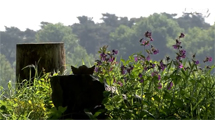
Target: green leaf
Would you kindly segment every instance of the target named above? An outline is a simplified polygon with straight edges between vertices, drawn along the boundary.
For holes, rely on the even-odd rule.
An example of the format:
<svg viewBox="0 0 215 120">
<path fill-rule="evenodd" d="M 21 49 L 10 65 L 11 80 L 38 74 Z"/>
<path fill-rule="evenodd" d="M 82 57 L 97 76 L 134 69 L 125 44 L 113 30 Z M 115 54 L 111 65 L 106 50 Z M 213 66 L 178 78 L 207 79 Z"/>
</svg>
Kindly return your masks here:
<svg viewBox="0 0 215 120">
<path fill-rule="evenodd" d="M 108 79 L 106 79 L 106 83 L 110 86 L 111 86 L 111 81 Z"/>
<path fill-rule="evenodd" d="M 183 107 L 183 101 L 179 99 L 174 99 L 175 105 L 181 108 Z"/>
<path fill-rule="evenodd" d="M 125 64 L 125 60 L 121 58 L 121 62 L 122 62 L 124 66 Z"/>
<path fill-rule="evenodd" d="M 106 112 L 105 111 L 104 109 L 100 109 L 92 116 L 95 118 L 102 113 Z"/>
<path fill-rule="evenodd" d="M 82 65 L 85 65 L 85 63 L 82 57 Z"/>
<path fill-rule="evenodd" d="M 154 95 L 153 98 L 158 102 L 160 102 L 160 98 L 156 95 Z"/>
<path fill-rule="evenodd" d="M 12 86 L 11 79 L 8 83 L 8 89 L 11 90 Z"/>
<path fill-rule="evenodd" d="M 192 79 L 189 81 L 193 84 L 191 85 L 195 85 L 196 81 L 197 80 Z"/>
<path fill-rule="evenodd" d="M 168 76 L 165 76 L 164 75 L 163 80 L 167 80 L 171 77 Z"/>
<path fill-rule="evenodd" d="M 84 110 L 85 114 L 87 114 L 90 119 L 94 119 L 94 117 L 92 113 L 90 112 L 88 112 L 90 111 L 86 109 Z"/>
<path fill-rule="evenodd" d="M 210 68 L 211 69 L 207 71 L 207 73 L 208 75 L 212 73 L 210 72 L 214 69 L 215 65 L 214 65 Z"/>
<path fill-rule="evenodd" d="M 202 97 L 192 109 L 191 108 L 192 112 L 198 107 L 198 106 L 205 98 L 206 97 Z"/>
<path fill-rule="evenodd" d="M 165 92 L 163 98 L 166 99 L 171 99 L 172 97 L 169 92 L 165 90 Z"/>
<path fill-rule="evenodd" d="M 145 59 L 145 56 L 144 55 L 140 55 L 141 57 Z"/>
<path fill-rule="evenodd" d="M 144 93 L 145 97 L 147 98 L 151 98 L 152 94 L 153 93 Z"/>
<path fill-rule="evenodd" d="M 60 106 L 59 105 L 58 110 L 61 114 L 62 113 L 66 111 L 67 107 L 68 106 L 64 107 Z"/>
<path fill-rule="evenodd" d="M 181 83 L 181 76 L 179 75 L 174 75 L 176 76 L 172 77 L 174 84 L 177 85 L 180 81 Z"/>
<path fill-rule="evenodd" d="M 182 72 L 185 77 L 187 77 L 186 73 L 184 69 L 181 69 Z"/>
</svg>

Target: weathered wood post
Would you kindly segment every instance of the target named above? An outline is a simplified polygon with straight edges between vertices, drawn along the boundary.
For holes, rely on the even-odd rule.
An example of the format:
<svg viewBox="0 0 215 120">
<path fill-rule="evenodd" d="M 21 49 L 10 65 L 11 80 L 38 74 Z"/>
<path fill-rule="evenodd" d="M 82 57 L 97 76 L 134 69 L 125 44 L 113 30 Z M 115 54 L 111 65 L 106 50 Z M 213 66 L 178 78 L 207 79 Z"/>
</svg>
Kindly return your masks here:
<svg viewBox="0 0 215 120">
<path fill-rule="evenodd" d="M 35 72 L 34 68 L 28 68 L 22 69 L 25 67 L 29 65 L 33 65 L 37 64 L 37 69 L 39 74 L 42 70 L 42 68 L 44 68 L 46 72 L 50 72 L 59 71 L 62 73 L 65 69 L 65 60 L 64 43 L 59 42 L 55 43 L 51 43 L 53 42 L 49 43 L 39 43 L 21 44 L 17 44 L 16 49 L 16 79 L 17 83 L 22 85 L 22 81 L 25 79 L 29 80 L 30 71 L 31 69 L 31 78 L 33 78 L 35 74 Z"/>
</svg>

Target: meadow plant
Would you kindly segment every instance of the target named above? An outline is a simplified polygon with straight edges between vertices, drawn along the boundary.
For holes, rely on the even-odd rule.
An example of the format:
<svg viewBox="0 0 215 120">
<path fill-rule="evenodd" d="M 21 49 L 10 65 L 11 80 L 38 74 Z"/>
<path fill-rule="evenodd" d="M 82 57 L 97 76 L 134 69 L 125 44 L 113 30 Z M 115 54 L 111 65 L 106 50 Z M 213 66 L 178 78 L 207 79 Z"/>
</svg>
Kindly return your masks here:
<svg viewBox="0 0 215 120">
<path fill-rule="evenodd" d="M 52 102 L 51 97 L 52 89 L 51 91 L 50 81 L 49 77 L 50 73 L 45 73 L 45 71 L 43 71 L 43 75 L 40 76 L 37 71 L 37 67 L 33 66 L 35 69 L 36 73 L 34 77 L 33 76 L 34 81 L 34 85 L 32 86 L 31 87 L 30 83 L 25 82 L 25 83 L 22 88 L 18 89 L 18 85 L 16 88 L 12 88 L 12 82 L 8 82 L 8 89 L 6 90 L 2 88 L 1 91 L 2 91 L 0 103 L 0 119 L 10 119 L 14 120 L 25 119 L 43 119 L 54 118 L 52 119 L 58 118 L 65 109 L 63 108 L 57 110 L 54 106 Z M 53 74 L 57 76 L 58 73 Z M 28 80 L 23 80 L 26 81 Z"/>
<path fill-rule="evenodd" d="M 214 92 L 215 90 L 214 86 L 215 84 L 214 77 L 210 73 L 214 66 L 211 67 L 207 66 L 203 69 L 198 66 L 200 62 L 195 59 L 195 52 L 190 61 L 185 60 L 186 56 L 186 50 L 180 45 L 186 34 L 181 33 L 172 47 L 176 50 L 176 57 L 172 60 L 167 56 L 163 59 L 159 61 L 150 60 L 153 55 L 159 54 L 159 50 L 157 49 L 150 43 L 154 41 L 151 32 L 147 31 L 144 35 L 144 37 L 140 39 L 140 43 L 144 48 L 144 54 L 140 53 L 131 55 L 127 61 L 121 59 L 121 62 L 117 62 L 115 56 L 118 52 L 117 50 L 107 51 L 108 46 L 103 46 L 100 50 L 100 59 L 95 62 L 97 62 L 95 71 L 101 82 L 104 82 L 111 86 L 115 86 L 117 89 L 116 94 L 112 95 L 105 93 L 106 97 L 104 103 L 110 117 L 114 119 L 141 119 L 139 118 L 148 119 L 152 118 L 155 119 L 210 119 L 215 118 L 215 102 L 214 100 L 215 96 Z M 212 61 L 212 57 L 205 57 L 204 63 Z M 125 103 L 122 94 L 125 94 L 129 104 Z M 134 100 L 136 95 L 140 96 L 141 100 L 137 101 Z"/>
<path fill-rule="evenodd" d="M 98 77 L 100 81 L 114 87 L 116 89 L 111 92 L 105 91 L 104 94 L 106 97 L 103 102 L 107 110 L 106 114 L 112 119 L 215 119 L 215 77 L 210 74 L 214 66 L 207 66 L 204 68 L 199 67 L 200 61 L 195 59 L 196 55 L 194 52 L 191 60 L 186 60 L 186 50 L 181 45 L 185 36 L 182 32 L 175 41 L 175 43 L 172 47 L 176 50 L 176 57 L 171 60 L 171 58 L 167 56 L 159 61 L 152 61 L 153 55 L 159 54 L 159 50 L 155 48 L 152 44 L 154 40 L 151 32 L 147 31 L 144 35 L 144 37 L 139 40 L 141 46 L 143 46 L 143 54 L 142 52 L 130 55 L 128 60 L 121 59 L 118 63 L 116 57 L 119 51 L 115 49 L 110 51 L 107 50 L 108 46 L 101 47 L 99 51 L 100 59 L 96 61 L 96 66 L 94 75 Z M 0 88 L 1 97 L 0 102 L 0 119 L 55 119 L 61 116 L 61 115 L 67 108 L 60 107 L 56 109 L 51 100 L 51 92 L 49 73 L 44 73 L 44 75 L 40 77 L 37 73 L 34 77 L 34 86 L 28 86 L 26 83 L 22 89 L 13 89 L 10 81 L 8 84 L 8 90 L 4 90 L 2 86 Z M 212 57 L 207 55 L 203 63 L 212 62 Z M 95 114 L 99 114 L 98 110 Z"/>
</svg>

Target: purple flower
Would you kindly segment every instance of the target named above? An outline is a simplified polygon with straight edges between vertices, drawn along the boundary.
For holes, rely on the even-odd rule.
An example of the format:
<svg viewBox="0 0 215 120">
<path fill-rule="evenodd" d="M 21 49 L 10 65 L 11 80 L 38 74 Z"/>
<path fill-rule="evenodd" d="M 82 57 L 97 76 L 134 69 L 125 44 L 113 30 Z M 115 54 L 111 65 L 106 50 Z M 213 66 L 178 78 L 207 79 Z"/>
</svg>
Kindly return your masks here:
<svg viewBox="0 0 215 120">
<path fill-rule="evenodd" d="M 174 49 L 178 49 L 178 45 L 173 45 Z"/>
<path fill-rule="evenodd" d="M 97 65 L 101 65 L 103 63 L 99 60 L 96 60 Z"/>
<path fill-rule="evenodd" d="M 185 58 L 186 57 L 185 53 L 186 55 L 186 51 L 185 50 L 181 50 L 179 51 L 180 57 Z"/>
<path fill-rule="evenodd" d="M 155 49 L 152 50 L 154 54 L 160 53 L 159 52 L 159 50 Z"/>
<path fill-rule="evenodd" d="M 109 60 L 109 62 L 113 62 L 115 59 L 115 57 L 110 57 Z"/>
<path fill-rule="evenodd" d="M 196 65 L 200 63 L 199 62 L 198 60 L 196 61 L 195 62 Z"/>
<path fill-rule="evenodd" d="M 138 76 L 141 78 L 142 76 L 142 74 L 140 72 Z"/>
<path fill-rule="evenodd" d="M 109 71 L 112 71 L 113 69 L 113 67 L 111 67 Z"/>
<path fill-rule="evenodd" d="M 152 71 L 151 76 L 155 76 L 155 72 L 153 72 Z"/>
<path fill-rule="evenodd" d="M 180 60 L 181 57 L 180 56 L 176 56 L 176 59 L 179 60 Z"/>
<path fill-rule="evenodd" d="M 136 55 L 134 59 L 135 59 L 135 63 L 136 62 L 138 61 L 138 57 Z"/>
<path fill-rule="evenodd" d="M 147 31 L 145 34 L 145 37 L 150 38 L 150 41 L 153 41 L 151 32 Z"/>
<path fill-rule="evenodd" d="M 118 51 L 116 50 L 112 50 L 113 55 L 118 54 Z"/>
<path fill-rule="evenodd" d="M 155 66 L 155 64 L 150 63 L 151 67 L 149 68 L 154 68 Z"/>
<path fill-rule="evenodd" d="M 212 61 L 212 57 L 209 57 L 208 61 Z"/>
<path fill-rule="evenodd" d="M 152 64 L 153 69 L 155 66 L 155 64 Z"/>
<path fill-rule="evenodd" d="M 160 79 L 160 75 L 157 74 L 159 73 L 155 71 L 153 72 L 152 72 L 151 76 L 152 74 L 152 78 L 153 76 L 157 76 L 159 81 Z"/>
<path fill-rule="evenodd" d="M 122 88 L 123 84 L 123 83 L 119 81 L 118 83 Z"/>
<path fill-rule="evenodd" d="M 183 47 L 179 45 L 182 43 L 180 42 L 179 42 L 176 38 L 176 43 L 177 44 L 173 45 L 174 49 L 178 49 Z"/>
<path fill-rule="evenodd" d="M 108 56 L 104 53 L 102 53 L 100 54 L 101 60 L 106 60 L 106 56 Z"/>
<path fill-rule="evenodd" d="M 160 67 L 163 71 L 166 67 L 166 65 L 162 63 L 164 62 L 161 60 L 160 63 Z"/>
<path fill-rule="evenodd" d="M 150 60 L 150 56 L 148 55 L 146 59 L 147 59 L 148 62 Z"/>
<path fill-rule="evenodd" d="M 207 58 L 203 61 L 205 62 L 212 61 L 212 57 L 205 57 Z"/>
<path fill-rule="evenodd" d="M 145 81 L 142 79 L 141 78 L 140 83 L 143 83 Z"/>
<path fill-rule="evenodd" d="M 146 67 L 144 67 L 144 70 L 147 71 L 149 69 Z"/>
<path fill-rule="evenodd" d="M 97 72 L 99 71 L 99 68 L 97 67 L 95 67 L 94 71 Z"/>
<path fill-rule="evenodd" d="M 121 74 L 125 74 L 125 66 L 123 64 L 121 67 Z"/>
<path fill-rule="evenodd" d="M 145 34 L 145 37 L 150 38 L 151 38 L 151 32 L 147 31 Z"/>
<path fill-rule="evenodd" d="M 149 41 L 144 40 L 142 43 L 143 46 L 149 46 Z"/>
<path fill-rule="evenodd" d="M 180 57 L 185 58 L 187 56 L 184 54 Z"/>
<path fill-rule="evenodd" d="M 185 53 L 186 55 L 186 51 L 184 50 L 179 50 L 179 54 L 178 52 L 177 55 L 176 59 L 179 60 L 182 58 L 185 58 L 186 57 Z"/>
<path fill-rule="evenodd" d="M 153 38 L 150 38 L 150 41 L 153 41 Z"/>
<path fill-rule="evenodd" d="M 183 64 L 180 63 L 179 68 L 183 68 Z"/>
<path fill-rule="evenodd" d="M 132 70 L 133 70 L 134 67 L 131 65 L 129 65 L 129 69 Z"/>
<path fill-rule="evenodd" d="M 158 89 L 161 89 L 162 87 L 161 83 L 158 83 Z"/>
<path fill-rule="evenodd" d="M 184 36 L 184 33 L 181 33 L 179 37 L 180 38 L 184 38 L 185 34 Z"/>
<path fill-rule="evenodd" d="M 129 65 L 130 68 L 127 69 L 128 73 L 132 72 L 130 71 L 133 70 L 133 66 Z"/>
<path fill-rule="evenodd" d="M 168 91 L 169 90 L 172 88 L 173 84 L 172 80 L 167 87 Z"/>
<path fill-rule="evenodd" d="M 180 50 L 180 54 L 185 54 L 187 52 L 184 50 Z"/>
</svg>

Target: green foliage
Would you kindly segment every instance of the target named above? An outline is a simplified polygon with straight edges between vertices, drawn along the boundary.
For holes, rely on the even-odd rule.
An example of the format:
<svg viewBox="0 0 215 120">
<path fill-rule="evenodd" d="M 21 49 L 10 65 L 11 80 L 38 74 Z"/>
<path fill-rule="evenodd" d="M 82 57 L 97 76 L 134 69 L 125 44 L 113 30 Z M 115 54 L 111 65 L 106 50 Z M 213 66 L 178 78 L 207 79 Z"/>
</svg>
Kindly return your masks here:
<svg viewBox="0 0 215 120">
<path fill-rule="evenodd" d="M 66 51 L 70 51 L 74 46 L 78 45 L 78 40 L 76 36 L 72 33 L 72 29 L 69 27 L 65 26 L 62 24 L 61 23 L 53 24 L 50 23 L 50 24 L 45 25 L 43 29 L 39 30 L 36 35 L 36 41 L 41 42 L 63 42 L 65 47 Z"/>
<path fill-rule="evenodd" d="M 6 88 L 7 84 L 9 81 L 9 80 L 14 81 L 15 73 L 10 64 L 4 55 L 0 54 L 0 86 L 4 86 L 2 87 Z"/>
<path fill-rule="evenodd" d="M 119 56 L 123 56 L 124 59 L 124 56 L 133 52 L 135 50 L 129 51 L 131 48 L 134 48 L 136 44 L 133 43 L 134 39 L 132 39 L 133 35 L 134 37 L 135 31 L 127 26 L 123 25 L 121 25 L 117 28 L 116 29 L 116 30 L 110 34 L 110 39 L 112 43 L 111 46 L 111 48 L 118 48 L 119 52 L 120 50 Z M 129 46 L 129 48 L 127 47 L 125 46 Z"/>
<path fill-rule="evenodd" d="M 105 107 L 110 118 L 111 119 L 185 119 L 211 119 L 215 117 L 213 112 L 215 107 L 214 101 L 215 97 L 214 93 L 215 81 L 214 82 L 215 77 L 210 74 L 210 71 L 213 67 L 209 70 L 205 69 L 204 71 L 198 70 L 198 66 L 192 61 L 183 61 L 184 68 L 178 69 L 178 62 L 174 60 L 169 60 L 165 61 L 166 66 L 164 70 L 158 69 L 161 62 L 150 60 L 146 60 L 146 56 L 141 54 L 131 55 L 128 60 L 121 59 L 121 63 L 117 64 L 116 60 L 110 61 L 116 53 L 107 50 L 107 46 L 103 46 L 98 53 L 110 55 L 105 57 L 101 55 L 99 60 L 101 63 L 97 66 L 99 70 L 94 74 L 99 77 L 100 81 L 106 82 L 108 85 L 116 87 L 116 93 L 111 97 L 105 92 L 106 99 L 104 101 Z M 8 90 L 1 89 L 3 92 L 1 96 L 5 96 L 6 94 L 10 97 L 3 97 L 4 99 L 0 101 L 1 119 L 56 119 L 67 109 L 59 106 L 58 110 L 54 107 L 50 97 L 51 93 L 50 85 L 48 76 L 48 72 L 46 75 L 40 77 L 35 75 L 35 85 L 30 87 L 25 87 L 19 90 L 14 90 L 11 86 L 11 81 L 8 85 Z M 99 111 L 93 114 L 87 111 L 86 112 L 91 119 L 93 119 L 99 114 Z M 123 73 L 122 70 L 122 64 L 127 72 Z M 149 67 L 154 64 L 157 66 L 153 68 Z M 137 95 L 141 97 L 137 101 L 136 97 Z M 126 102 L 123 97 L 124 93 L 126 96 Z M 136 60 L 136 56 L 143 59 Z M 191 69 L 184 69 L 188 67 Z M 148 69 L 144 68 L 148 66 Z"/>
<path fill-rule="evenodd" d="M 107 97 L 105 101 L 105 106 L 108 111 L 107 113 L 111 119 L 180 119 L 214 119 L 214 102 L 215 76 L 211 75 L 211 70 L 215 67 L 208 68 L 208 67 L 203 70 L 199 68 L 199 65 L 197 64 L 194 55 L 192 61 L 186 60 L 178 60 L 178 58 L 171 60 L 166 59 L 165 63 L 161 61 L 157 61 L 147 60 L 145 56 L 141 54 L 137 54 L 134 59 L 133 55 L 131 55 L 128 60 L 121 59 L 122 65 L 118 64 L 114 61 L 110 62 L 110 58 L 114 57 L 112 52 L 108 51 L 105 45 L 98 53 L 102 53 L 99 61 L 97 65 L 97 74 L 101 81 L 106 81 L 107 84 L 116 87 L 116 94 L 109 96 L 110 94 L 104 94 L 109 97 Z M 125 94 L 127 98 L 127 103 L 122 96 L 122 95 Z M 139 95 L 139 100 L 136 100 L 136 95 Z M 178 56 L 179 53 L 175 54 Z M 154 64 L 154 67 L 151 66 Z"/>
<path fill-rule="evenodd" d="M 22 89 L 19 89 L 12 87 L 12 82 L 8 82 L 8 89 L 0 89 L 2 99 L 0 101 L 0 119 L 43 119 L 54 118 L 52 119 L 58 118 L 65 109 L 65 108 L 60 109 L 57 111 L 52 102 L 51 97 L 51 90 L 50 81 L 48 77 L 50 73 L 48 73 L 43 76 L 35 76 L 34 78 L 35 82 L 34 86 L 27 87 L 27 83 Z"/>
<path fill-rule="evenodd" d="M 6 31 L 0 31 L 1 38 L 0 42 L 1 40 L 1 46 L 0 48 L 1 54 L 5 55 L 5 56 L 12 66 L 15 62 L 14 63 L 15 59 L 16 47 L 15 47 L 17 43 L 27 43 L 34 42 L 35 36 L 36 31 L 35 31 L 28 29 L 24 30 L 26 31 L 21 31 L 21 30 L 15 27 L 7 27 L 5 26 Z"/>
</svg>

